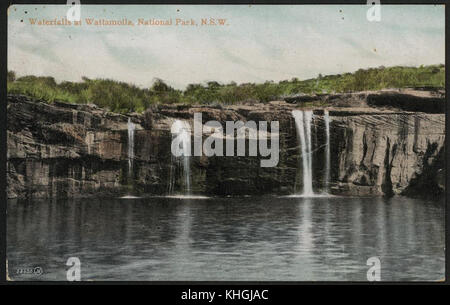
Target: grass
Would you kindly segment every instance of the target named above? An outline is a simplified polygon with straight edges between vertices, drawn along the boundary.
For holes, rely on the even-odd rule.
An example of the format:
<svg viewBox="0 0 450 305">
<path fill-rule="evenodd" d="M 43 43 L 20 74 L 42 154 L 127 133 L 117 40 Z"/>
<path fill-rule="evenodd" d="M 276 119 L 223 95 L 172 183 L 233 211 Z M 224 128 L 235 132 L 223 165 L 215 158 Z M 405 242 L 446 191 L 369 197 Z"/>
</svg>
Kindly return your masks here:
<svg viewBox="0 0 450 305">
<path fill-rule="evenodd" d="M 302 80 L 294 79 L 281 81 L 277 83 L 270 81 L 259 84 L 250 83 L 238 84 L 234 83 L 222 84 L 212 81 L 205 84 L 189 84 L 185 90 L 177 90 L 164 83 L 164 81 L 157 79 L 150 88 L 140 88 L 134 85 L 109 79 L 90 79 L 83 77 L 81 82 L 70 82 L 66 81 L 58 83 L 51 77 L 26 76 L 17 78 L 12 70 L 8 72 L 7 91 L 11 94 L 22 94 L 51 103 L 57 100 L 65 102 L 82 104 L 92 103 L 118 113 L 141 112 L 153 104 L 170 103 L 195 104 L 235 104 L 245 102 L 260 102 L 264 103 L 291 95 L 302 94 L 334 93 L 351 92 L 367 90 L 378 90 L 387 88 L 424 87 L 445 88 L 445 65 L 436 65 L 413 67 L 405 67 L 401 66 L 361 69 L 353 73 L 323 76 L 319 74 L 317 78 Z"/>
</svg>

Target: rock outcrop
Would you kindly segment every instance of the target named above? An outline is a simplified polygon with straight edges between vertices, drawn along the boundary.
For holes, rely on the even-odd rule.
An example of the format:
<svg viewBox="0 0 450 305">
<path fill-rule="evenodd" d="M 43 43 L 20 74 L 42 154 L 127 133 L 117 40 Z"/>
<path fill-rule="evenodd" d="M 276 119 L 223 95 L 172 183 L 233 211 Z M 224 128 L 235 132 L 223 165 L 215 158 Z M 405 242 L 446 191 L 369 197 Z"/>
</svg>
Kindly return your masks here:
<svg viewBox="0 0 450 305">
<path fill-rule="evenodd" d="M 117 196 L 132 193 L 136 195 L 155 194 L 166 194 L 172 181 L 174 188 L 182 191 L 183 183 L 182 169 L 172 160 L 170 127 L 176 118 L 192 121 L 194 113 L 202 112 L 203 121 L 216 120 L 225 125 L 225 121 L 279 121 L 279 164 L 275 167 L 260 167 L 260 156 L 220 157 L 191 156 L 192 193 L 215 195 L 292 194 L 301 189 L 301 155 L 292 110 L 306 107 L 301 103 L 280 101 L 266 104 L 238 105 L 218 107 L 173 105 L 156 105 L 142 114 L 119 115 L 109 112 L 92 105 L 74 105 L 62 103 L 48 104 L 21 96 L 9 95 L 7 110 L 7 198 L 27 198 Z M 394 194 L 416 196 L 427 194 L 439 196 L 443 193 L 445 173 L 444 163 L 445 115 L 439 110 L 444 101 L 443 96 L 423 96 L 422 92 L 408 92 L 415 104 L 421 104 L 420 112 L 402 100 L 403 93 L 389 92 L 390 98 L 396 101 L 392 105 L 382 100 L 372 100 L 375 94 L 359 93 L 328 97 L 327 108 L 330 114 L 331 190 L 332 194 L 369 196 L 390 195 Z M 320 106 L 315 106 L 312 130 L 313 148 L 313 185 L 316 190 L 323 189 L 325 138 L 322 101 Z M 129 116 L 135 125 L 133 173 L 128 173 L 128 141 L 127 124 Z M 431 100 L 429 111 L 422 105 Z"/>
</svg>

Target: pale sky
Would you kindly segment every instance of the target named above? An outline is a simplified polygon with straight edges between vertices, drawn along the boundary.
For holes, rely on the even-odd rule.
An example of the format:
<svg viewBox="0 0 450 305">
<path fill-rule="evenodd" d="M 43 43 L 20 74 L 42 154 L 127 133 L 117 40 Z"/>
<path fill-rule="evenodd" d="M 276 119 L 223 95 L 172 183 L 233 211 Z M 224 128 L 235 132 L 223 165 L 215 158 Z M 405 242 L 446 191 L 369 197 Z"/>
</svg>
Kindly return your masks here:
<svg viewBox="0 0 450 305">
<path fill-rule="evenodd" d="M 8 9 L 8 70 L 14 70 L 20 76 L 27 75 L 52 76 L 57 80 L 80 81 L 82 76 L 93 78 L 108 78 L 133 83 L 141 87 L 150 86 L 155 78 L 161 78 L 174 87 L 182 89 L 189 83 L 201 83 L 213 80 L 223 83 L 263 82 L 267 80 L 279 81 L 293 78 L 306 79 L 322 75 L 352 72 L 360 68 L 400 65 L 414 66 L 445 63 L 445 9 L 443 5 L 381 5 L 381 22 L 368 22 L 366 15 L 369 5 L 317 5 L 277 6 L 245 5 L 227 6 L 211 5 L 205 6 L 153 5 L 81 5 L 82 26 L 42 26 L 30 25 L 29 18 L 50 19 L 65 17 L 68 7 L 64 5 L 14 5 Z M 152 19 L 171 19 L 174 24 L 176 18 L 194 19 L 199 26 L 137 26 L 137 18 Z M 121 19 L 126 18 L 134 22 L 135 26 L 86 26 L 85 18 Z M 201 18 L 227 18 L 226 26 L 200 26 Z"/>
</svg>

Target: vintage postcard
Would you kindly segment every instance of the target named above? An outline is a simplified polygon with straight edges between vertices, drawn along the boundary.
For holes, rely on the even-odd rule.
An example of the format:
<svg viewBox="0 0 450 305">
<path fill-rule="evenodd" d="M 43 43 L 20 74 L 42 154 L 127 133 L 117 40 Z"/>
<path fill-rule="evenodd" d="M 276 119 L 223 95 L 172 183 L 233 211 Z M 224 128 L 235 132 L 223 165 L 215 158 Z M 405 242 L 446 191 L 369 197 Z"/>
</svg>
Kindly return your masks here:
<svg viewBox="0 0 450 305">
<path fill-rule="evenodd" d="M 445 281 L 445 5 L 383 5 L 378 2 L 356 5 L 93 5 L 73 1 L 70 5 L 16 4 L 7 7 L 7 165 L 6 170 L 7 220 L 7 276 L 10 281 L 247 281 L 432 282 Z M 217 292 L 185 290 L 179 300 L 225 300 L 228 296 Z M 241 299 L 265 299 L 267 291 L 256 290 L 238 294 Z"/>
</svg>

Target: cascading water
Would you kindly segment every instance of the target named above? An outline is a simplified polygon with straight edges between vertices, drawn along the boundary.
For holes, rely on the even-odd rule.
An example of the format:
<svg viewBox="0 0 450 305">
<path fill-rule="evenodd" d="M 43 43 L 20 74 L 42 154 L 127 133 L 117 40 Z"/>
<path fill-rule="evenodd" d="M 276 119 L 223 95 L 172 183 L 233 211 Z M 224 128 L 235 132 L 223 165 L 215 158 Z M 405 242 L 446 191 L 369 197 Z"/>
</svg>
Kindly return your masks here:
<svg viewBox="0 0 450 305">
<path fill-rule="evenodd" d="M 134 149 L 134 140 L 135 124 L 131 122 L 131 118 L 128 118 L 127 128 L 128 130 L 128 181 L 127 181 L 130 186 L 133 186 L 132 181 L 131 179 L 133 175 L 133 169 Z M 132 199 L 139 198 L 129 194 L 122 197 L 120 198 L 125 199 Z"/>
<path fill-rule="evenodd" d="M 176 177 L 174 164 L 178 164 L 183 170 L 185 193 L 185 195 L 190 195 L 191 187 L 190 159 L 191 153 L 191 135 L 189 122 L 178 120 L 173 123 L 171 131 L 173 138 L 177 138 L 172 141 L 172 162 L 170 171 L 169 184 L 169 194 L 173 194 Z"/>
<path fill-rule="evenodd" d="M 320 147 L 325 146 L 325 157 L 324 180 L 324 189 L 321 195 L 314 193 L 312 185 L 313 173 L 312 160 L 313 150 L 311 138 L 311 125 L 313 117 L 313 111 L 292 110 L 292 114 L 294 118 L 298 137 L 301 145 L 303 181 L 303 193 L 301 196 L 307 197 L 318 196 L 329 196 L 330 164 L 330 118 L 328 110 L 324 110 L 324 118 L 326 138 L 326 144 Z M 317 133 L 316 128 L 315 131 Z"/>
<path fill-rule="evenodd" d="M 302 156 L 303 180 L 303 196 L 313 196 L 314 194 L 312 186 L 312 156 L 311 133 L 311 123 L 313 115 L 312 111 L 305 111 L 293 110 L 292 113 L 294 117 L 298 136 L 300 140 Z"/>
<path fill-rule="evenodd" d="M 324 118 L 326 134 L 326 143 L 325 164 L 325 190 L 328 195 L 329 191 L 330 171 L 330 119 L 328 110 L 324 110 Z"/>
<path fill-rule="evenodd" d="M 128 130 L 128 176 L 131 177 L 132 175 L 133 169 L 134 149 L 134 137 L 135 127 L 134 123 L 131 122 L 131 118 L 128 118 L 127 128 Z"/>
</svg>

